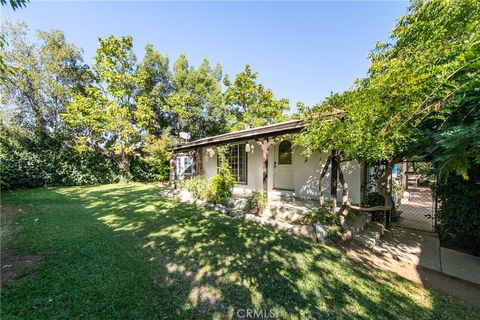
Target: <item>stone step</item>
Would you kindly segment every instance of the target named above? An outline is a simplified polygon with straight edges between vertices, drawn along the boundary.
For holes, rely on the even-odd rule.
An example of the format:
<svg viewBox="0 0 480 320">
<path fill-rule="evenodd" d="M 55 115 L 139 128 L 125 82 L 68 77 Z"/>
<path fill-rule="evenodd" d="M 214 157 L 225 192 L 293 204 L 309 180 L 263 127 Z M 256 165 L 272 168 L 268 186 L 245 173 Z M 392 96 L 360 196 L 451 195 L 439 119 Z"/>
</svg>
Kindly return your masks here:
<svg viewBox="0 0 480 320">
<path fill-rule="evenodd" d="M 354 241 L 358 244 L 364 247 L 371 249 L 375 248 L 377 240 L 373 237 L 369 235 L 364 233 L 359 233 L 361 234 L 354 235 L 353 240 Z"/>
<path fill-rule="evenodd" d="M 363 246 L 371 249 L 375 248 L 377 242 L 383 234 L 385 230 L 384 226 L 381 224 L 376 222 L 372 222 L 374 223 L 369 224 L 363 231 L 353 236 L 353 240 L 357 243 Z"/>
</svg>

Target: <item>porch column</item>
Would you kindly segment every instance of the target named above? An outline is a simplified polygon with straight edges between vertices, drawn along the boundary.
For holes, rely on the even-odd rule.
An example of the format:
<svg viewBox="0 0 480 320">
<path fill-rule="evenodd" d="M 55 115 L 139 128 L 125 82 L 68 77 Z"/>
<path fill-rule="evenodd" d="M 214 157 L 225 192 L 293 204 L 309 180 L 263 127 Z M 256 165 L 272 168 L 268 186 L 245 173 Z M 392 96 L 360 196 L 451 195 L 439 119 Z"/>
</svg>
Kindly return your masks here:
<svg viewBox="0 0 480 320">
<path fill-rule="evenodd" d="M 406 158 L 403 160 L 402 167 L 402 186 L 404 190 L 408 190 L 408 173 L 407 175 L 408 169 L 408 158 Z"/>
<path fill-rule="evenodd" d="M 198 153 L 196 149 L 195 149 L 193 150 L 192 151 L 192 176 L 195 177 L 196 175 L 197 158 L 197 155 Z"/>
<path fill-rule="evenodd" d="M 335 149 L 333 149 L 331 155 L 332 159 L 331 160 L 331 192 L 330 192 L 332 203 L 332 210 L 335 211 L 337 206 L 337 186 L 338 166 L 338 151 Z"/>
<path fill-rule="evenodd" d="M 268 150 L 270 146 L 273 142 L 273 139 L 269 138 L 266 138 L 261 141 L 257 141 L 257 143 L 261 146 L 263 159 L 263 177 L 262 175 L 263 189 L 266 194 L 268 191 Z"/>
<path fill-rule="evenodd" d="M 197 156 L 196 161 L 197 165 L 196 172 L 199 176 L 203 176 L 204 175 L 203 164 L 203 155 L 202 148 L 199 148 L 197 151 Z"/>
</svg>

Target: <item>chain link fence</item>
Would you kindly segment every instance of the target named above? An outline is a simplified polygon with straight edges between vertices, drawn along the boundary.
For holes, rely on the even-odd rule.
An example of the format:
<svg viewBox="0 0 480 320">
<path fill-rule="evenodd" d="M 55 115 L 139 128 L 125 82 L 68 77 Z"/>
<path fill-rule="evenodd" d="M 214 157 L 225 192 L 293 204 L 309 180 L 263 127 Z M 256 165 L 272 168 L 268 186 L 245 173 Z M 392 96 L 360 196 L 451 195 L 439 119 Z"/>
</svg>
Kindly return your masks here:
<svg viewBox="0 0 480 320">
<path fill-rule="evenodd" d="M 397 212 L 397 216 L 393 222 L 396 226 L 432 232 L 435 232 L 435 220 L 436 204 L 433 197 L 432 188 L 435 182 L 432 178 L 432 169 L 429 163 L 422 162 L 405 161 L 397 165 L 397 172 L 394 172 L 393 177 L 394 183 L 400 186 Z"/>
</svg>

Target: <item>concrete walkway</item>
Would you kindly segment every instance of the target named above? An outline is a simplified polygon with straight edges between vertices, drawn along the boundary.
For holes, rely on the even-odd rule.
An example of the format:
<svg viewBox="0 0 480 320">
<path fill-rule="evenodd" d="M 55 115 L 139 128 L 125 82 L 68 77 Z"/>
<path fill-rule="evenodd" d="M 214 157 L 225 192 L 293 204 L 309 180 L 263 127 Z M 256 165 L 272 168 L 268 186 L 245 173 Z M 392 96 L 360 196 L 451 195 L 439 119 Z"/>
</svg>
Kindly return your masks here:
<svg viewBox="0 0 480 320">
<path fill-rule="evenodd" d="M 419 284 L 427 288 L 433 288 L 460 299 L 468 304 L 480 309 L 480 257 L 467 254 L 440 246 L 438 236 L 433 233 L 399 227 L 398 226 L 386 231 L 373 250 L 362 247 L 352 243 L 347 249 L 347 254 L 351 259 L 371 267 L 389 271 Z"/>
<path fill-rule="evenodd" d="M 475 256 L 467 254 L 454 250 L 442 247 L 440 249 L 441 271 L 446 274 L 478 284 L 480 284 L 480 257 Z"/>
<path fill-rule="evenodd" d="M 454 250 L 441 247 L 437 234 L 397 227 L 393 227 L 385 232 L 381 240 L 374 249 L 378 253 L 387 256 L 399 261 L 403 261 L 413 265 L 417 265 L 455 277 L 478 284 L 480 284 L 480 257 L 475 256 Z"/>
<path fill-rule="evenodd" d="M 475 283 L 450 276 L 444 273 L 427 268 L 406 261 L 398 260 L 390 256 L 380 254 L 364 247 L 352 243 L 347 249 L 347 256 L 351 259 L 372 268 L 375 268 L 395 273 L 399 276 L 414 282 L 426 288 L 438 290 L 448 295 L 456 297 L 462 300 L 466 303 L 480 310 L 480 285 Z"/>
</svg>

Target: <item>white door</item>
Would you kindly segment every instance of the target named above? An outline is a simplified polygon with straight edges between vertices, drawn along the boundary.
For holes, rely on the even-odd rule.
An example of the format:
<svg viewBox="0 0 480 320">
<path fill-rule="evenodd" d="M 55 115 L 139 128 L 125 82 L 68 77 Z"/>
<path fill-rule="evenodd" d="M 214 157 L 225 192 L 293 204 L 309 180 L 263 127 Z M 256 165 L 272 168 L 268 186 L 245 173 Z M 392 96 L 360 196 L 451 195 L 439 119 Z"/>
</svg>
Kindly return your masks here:
<svg viewBox="0 0 480 320">
<path fill-rule="evenodd" d="M 275 146 L 275 151 L 274 178 L 274 188 L 277 189 L 290 190 L 294 190 L 294 172 L 292 162 L 293 159 L 291 145 L 291 141 L 285 140 L 279 144 Z"/>
</svg>

